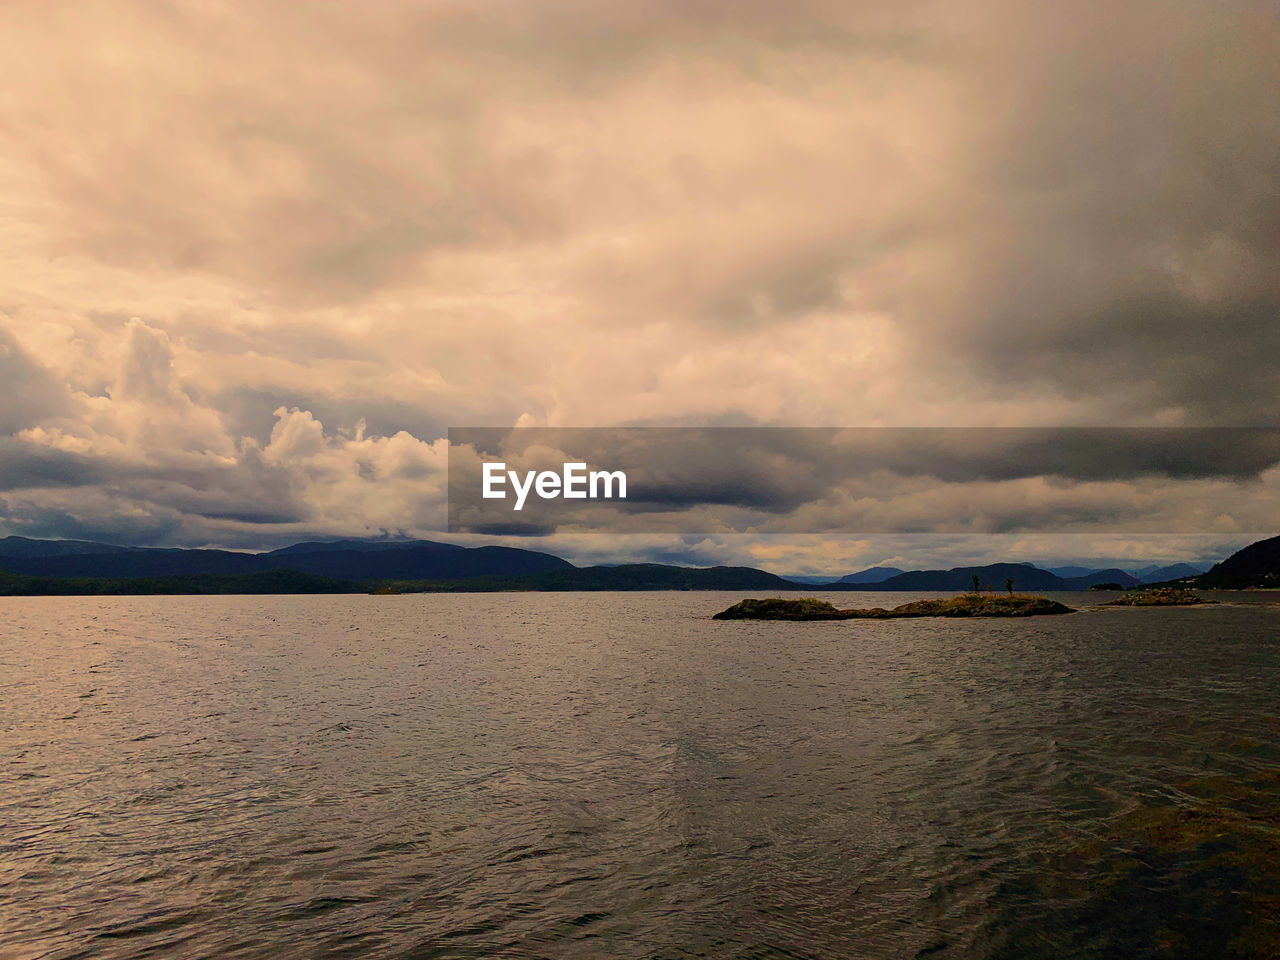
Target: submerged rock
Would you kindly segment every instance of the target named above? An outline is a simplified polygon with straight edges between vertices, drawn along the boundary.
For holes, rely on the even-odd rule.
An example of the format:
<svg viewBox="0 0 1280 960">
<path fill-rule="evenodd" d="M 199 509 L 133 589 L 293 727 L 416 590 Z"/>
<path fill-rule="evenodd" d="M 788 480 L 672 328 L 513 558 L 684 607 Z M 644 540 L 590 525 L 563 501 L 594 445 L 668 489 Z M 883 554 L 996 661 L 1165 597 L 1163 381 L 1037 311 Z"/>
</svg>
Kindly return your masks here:
<svg viewBox="0 0 1280 960">
<path fill-rule="evenodd" d="M 1181 778 L 1163 788 L 1130 795 L 1117 790 L 1118 816 L 1097 820 L 1095 829 L 1075 832 L 1080 839 L 1062 854 L 1056 868 L 1029 871 L 1024 879 L 1007 883 L 995 900 L 1006 905 L 992 928 L 1005 931 L 1003 941 L 988 956 L 1013 960 L 1036 960 L 1066 956 L 1159 958 L 1163 960 L 1200 960 L 1207 957 L 1277 958 L 1276 918 L 1280 901 L 1280 775 L 1265 745 L 1241 741 L 1225 750 L 1239 763 L 1239 774 Z M 1028 924 L 1020 912 L 1028 902 L 1045 905 L 1035 924 Z"/>
<path fill-rule="evenodd" d="M 1129 593 L 1103 605 L 1132 606 L 1182 606 L 1208 604 L 1215 604 L 1220 601 L 1203 597 L 1189 590 L 1174 588 L 1156 588 Z"/>
<path fill-rule="evenodd" d="M 745 619 L 806 621 L 813 620 L 883 619 L 918 617 L 1017 617 L 1070 613 L 1075 611 L 1061 603 L 1043 597 L 1027 595 L 965 594 L 956 597 L 915 601 L 893 608 L 841 609 L 828 602 L 812 598 L 790 599 L 780 598 L 746 599 L 715 615 L 712 619 L 727 620 Z"/>
</svg>

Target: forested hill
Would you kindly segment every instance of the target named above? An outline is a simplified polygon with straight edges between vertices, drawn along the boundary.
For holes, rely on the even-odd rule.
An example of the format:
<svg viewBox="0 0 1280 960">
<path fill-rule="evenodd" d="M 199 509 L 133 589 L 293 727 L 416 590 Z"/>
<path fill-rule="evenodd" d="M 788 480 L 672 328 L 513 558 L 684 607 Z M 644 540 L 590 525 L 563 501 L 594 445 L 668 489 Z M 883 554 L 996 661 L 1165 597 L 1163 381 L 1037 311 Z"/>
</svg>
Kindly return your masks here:
<svg viewBox="0 0 1280 960">
<path fill-rule="evenodd" d="M 1214 566 L 1208 571 L 1192 580 L 1195 586 L 1206 588 L 1233 589 L 1250 588 L 1280 588 L 1280 535 L 1256 542 L 1242 549 Z"/>
</svg>

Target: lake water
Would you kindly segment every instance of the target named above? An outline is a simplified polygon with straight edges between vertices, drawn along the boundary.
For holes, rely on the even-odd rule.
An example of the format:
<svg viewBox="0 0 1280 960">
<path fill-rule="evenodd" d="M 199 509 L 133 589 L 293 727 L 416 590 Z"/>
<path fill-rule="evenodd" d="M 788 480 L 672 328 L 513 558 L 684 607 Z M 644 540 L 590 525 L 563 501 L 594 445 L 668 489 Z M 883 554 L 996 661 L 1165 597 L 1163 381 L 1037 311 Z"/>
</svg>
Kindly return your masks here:
<svg viewBox="0 0 1280 960">
<path fill-rule="evenodd" d="M 0 609 L 0 958 L 283 957 L 811 958 L 1208 956 L 1280 941 L 1266 898 L 1274 894 L 1280 726 L 1280 605 L 1275 594 L 1235 594 L 1233 604 L 1193 609 L 1097 609 L 1098 595 L 1062 595 L 1081 614 L 1020 620 L 910 620 L 819 623 L 712 622 L 709 617 L 744 594 L 634 593 L 267 597 L 3 598 Z M 924 594 L 834 594 L 837 604 L 894 605 Z"/>
</svg>

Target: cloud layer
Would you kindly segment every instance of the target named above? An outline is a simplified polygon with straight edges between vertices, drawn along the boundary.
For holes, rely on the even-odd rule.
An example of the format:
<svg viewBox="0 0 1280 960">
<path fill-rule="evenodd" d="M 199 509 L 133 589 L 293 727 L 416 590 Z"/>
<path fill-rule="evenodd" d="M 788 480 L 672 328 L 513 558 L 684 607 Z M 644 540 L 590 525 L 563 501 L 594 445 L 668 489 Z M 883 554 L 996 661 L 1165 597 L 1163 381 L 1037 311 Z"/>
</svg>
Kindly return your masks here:
<svg viewBox="0 0 1280 960">
<path fill-rule="evenodd" d="M 444 526 L 444 434 L 448 425 L 1274 425 L 1280 396 L 1280 210 L 1277 155 L 1280 28 L 1270 4 L 1238 0 L 1199 6 L 1127 0 L 1063 9 L 993 0 L 964 5 L 692 0 L 589 5 L 581 0 L 319 3 L 138 2 L 119 4 L 10 4 L 0 15 L 0 50 L 16 79 L 1 95 L 0 371 L 8 395 L 0 413 L 0 520 L 10 532 L 188 544 L 269 545 L 312 534 L 434 533 Z M 1151 495 L 1202 512 L 1224 489 L 1190 482 L 1076 503 L 1100 517 Z M 1057 491 L 1030 481 L 1017 494 L 1062 510 Z"/>
</svg>

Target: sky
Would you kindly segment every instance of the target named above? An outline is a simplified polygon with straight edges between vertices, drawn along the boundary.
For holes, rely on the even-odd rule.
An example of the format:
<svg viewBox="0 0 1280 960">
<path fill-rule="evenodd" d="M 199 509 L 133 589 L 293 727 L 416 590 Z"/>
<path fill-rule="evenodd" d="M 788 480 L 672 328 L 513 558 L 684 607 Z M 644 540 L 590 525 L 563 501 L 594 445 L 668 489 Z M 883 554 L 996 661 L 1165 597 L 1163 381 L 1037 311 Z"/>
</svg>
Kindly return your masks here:
<svg viewBox="0 0 1280 960">
<path fill-rule="evenodd" d="M 449 426 L 1276 426 L 1280 407 L 1280 21 L 1271 2 L 964 3 L 730 0 L 242 2 L 144 0 L 55 4 L 24 0 L 0 6 L 0 50 L 9 74 L 0 98 L 0 534 L 259 550 L 317 536 L 443 536 Z M 1114 533 L 1153 490 L 1123 481 L 1076 491 L 1099 522 L 1069 534 L 778 534 L 685 536 L 570 534 L 520 542 L 585 561 L 644 558 L 746 563 L 792 573 L 1004 559 L 1165 561 L 1215 558 L 1276 529 L 1280 469 L 1274 463 L 1212 487 L 1201 478 L 1160 480 L 1158 498 L 1206 520 L 1163 535 Z M 1062 492 L 1051 476 L 1009 492 L 1033 511 Z"/>
</svg>

